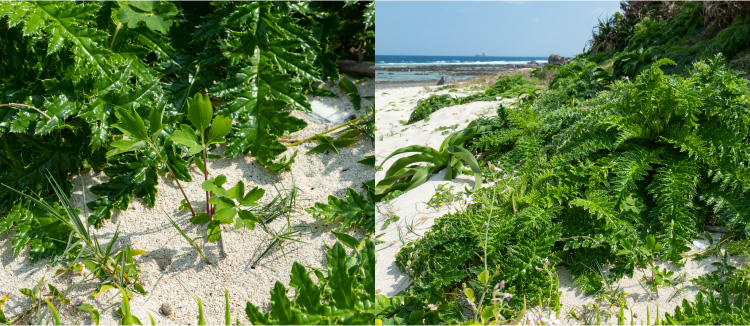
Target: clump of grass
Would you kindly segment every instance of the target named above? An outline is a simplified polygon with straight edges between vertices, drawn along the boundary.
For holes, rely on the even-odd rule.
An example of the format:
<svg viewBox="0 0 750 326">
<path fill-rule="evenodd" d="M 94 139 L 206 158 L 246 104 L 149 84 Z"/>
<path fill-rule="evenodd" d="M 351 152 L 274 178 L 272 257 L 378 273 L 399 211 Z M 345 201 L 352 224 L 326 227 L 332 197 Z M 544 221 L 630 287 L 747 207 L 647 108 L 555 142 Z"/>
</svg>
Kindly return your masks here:
<svg viewBox="0 0 750 326">
<path fill-rule="evenodd" d="M 47 177 L 58 199 L 63 211 L 55 208 L 40 197 L 36 198 L 2 184 L 7 188 L 19 194 L 46 211 L 53 217 L 71 230 L 67 245 L 62 255 L 55 259 L 52 264 L 65 263 L 68 269 L 80 269 L 83 264 L 93 273 L 91 274 L 101 281 L 100 287 L 116 285 L 128 290 L 132 289 L 140 293 L 146 293 L 142 286 L 137 280 L 139 271 L 132 258 L 145 253 L 144 251 L 132 249 L 127 246 L 114 247 L 119 235 L 119 230 L 115 232 L 112 238 L 105 246 L 101 245 L 97 236 L 91 233 L 85 219 L 81 218 L 62 188 L 49 173 Z"/>
</svg>

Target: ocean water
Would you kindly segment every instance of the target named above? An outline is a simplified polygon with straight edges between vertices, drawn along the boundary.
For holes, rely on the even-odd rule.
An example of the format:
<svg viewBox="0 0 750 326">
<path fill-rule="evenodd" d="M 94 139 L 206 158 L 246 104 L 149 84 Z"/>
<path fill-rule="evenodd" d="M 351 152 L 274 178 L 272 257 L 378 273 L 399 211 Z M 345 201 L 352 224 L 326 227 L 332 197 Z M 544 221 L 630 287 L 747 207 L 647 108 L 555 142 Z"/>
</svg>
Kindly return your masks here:
<svg viewBox="0 0 750 326">
<path fill-rule="evenodd" d="M 498 56 L 489 56 L 485 57 L 477 56 L 418 56 L 396 55 L 376 55 L 375 56 L 376 67 L 415 67 L 429 65 L 480 65 L 484 64 L 491 65 L 526 64 L 532 61 L 540 63 L 547 63 L 547 57 L 520 57 Z"/>
<path fill-rule="evenodd" d="M 528 64 L 532 61 L 542 64 L 547 63 L 547 57 L 535 57 L 531 56 L 523 57 L 497 56 L 420 56 L 398 55 L 375 55 L 376 71 L 376 81 L 385 82 L 405 82 L 414 81 L 423 82 L 438 81 L 443 74 L 448 75 L 460 80 L 468 79 L 480 75 L 493 75 L 499 71 L 511 69 L 512 65 Z"/>
</svg>

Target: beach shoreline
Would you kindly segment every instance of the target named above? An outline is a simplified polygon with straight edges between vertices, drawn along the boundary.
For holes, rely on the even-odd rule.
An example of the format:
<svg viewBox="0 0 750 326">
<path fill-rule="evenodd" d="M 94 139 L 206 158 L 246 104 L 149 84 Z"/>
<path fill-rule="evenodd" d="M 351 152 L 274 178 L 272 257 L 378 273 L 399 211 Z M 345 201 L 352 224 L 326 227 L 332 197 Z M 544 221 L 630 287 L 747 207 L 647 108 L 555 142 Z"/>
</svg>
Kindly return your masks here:
<svg viewBox="0 0 750 326">
<path fill-rule="evenodd" d="M 436 86 L 442 75 L 450 76 L 454 78 L 458 81 L 465 81 L 476 77 L 485 76 L 495 76 L 501 74 L 506 74 L 525 69 L 535 69 L 544 67 L 546 64 L 535 63 L 533 64 L 425 64 L 419 65 L 397 66 L 382 64 L 376 64 L 376 88 L 386 88 L 390 86 L 380 86 L 382 85 L 405 83 L 400 87 L 411 86 Z"/>
</svg>

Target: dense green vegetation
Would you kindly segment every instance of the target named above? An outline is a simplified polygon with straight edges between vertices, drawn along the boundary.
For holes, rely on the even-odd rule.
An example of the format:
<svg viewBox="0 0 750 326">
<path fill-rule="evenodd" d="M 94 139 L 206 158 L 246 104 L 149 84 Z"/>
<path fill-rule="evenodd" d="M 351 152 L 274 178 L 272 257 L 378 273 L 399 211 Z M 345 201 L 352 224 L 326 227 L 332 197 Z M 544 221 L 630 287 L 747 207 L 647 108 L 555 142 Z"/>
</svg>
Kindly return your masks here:
<svg viewBox="0 0 750 326">
<path fill-rule="evenodd" d="M 484 91 L 461 97 L 454 97 L 449 94 L 433 95 L 424 99 L 420 99 L 411 114 L 407 124 L 411 124 L 423 120 L 428 117 L 431 113 L 443 108 L 457 105 L 466 104 L 478 101 L 496 101 L 500 97 L 510 98 L 524 95 L 528 95 L 533 98 L 540 89 L 534 82 L 530 81 L 519 75 L 505 76 L 498 79 L 495 84 Z"/>
<path fill-rule="evenodd" d="M 97 281 L 95 295 L 116 287 L 123 294 L 119 314 L 124 324 L 141 322 L 130 314 L 129 298 L 144 291 L 135 257 L 145 252 L 118 243 L 118 233 L 101 245 L 92 230 L 110 219 L 115 209 L 126 210 L 134 198 L 141 198 L 147 207 L 155 207 L 159 173 L 175 181 L 185 199 L 172 205 L 190 212 L 192 224 L 204 225 L 205 242 L 222 241 L 221 225 L 252 229 L 258 224 L 274 239 L 258 259 L 285 241 L 297 241 L 291 224 L 279 232 L 268 228 L 267 223 L 294 210 L 296 189 L 282 190 L 266 204 L 257 203 L 266 193 L 260 186 L 246 189 L 243 181 L 226 187 L 226 176 L 210 174 L 208 162 L 220 158 L 250 155 L 271 174 L 289 170 L 297 154 L 283 155 L 288 149 L 280 139 L 307 126 L 306 121 L 291 115 L 293 110 L 310 111 L 306 95 L 335 96 L 317 87 L 320 82 L 337 81 L 353 103 L 358 117 L 353 118 L 334 142 L 330 136 L 315 135 L 339 147 L 353 145 L 362 133 L 372 141 L 374 115 L 362 106 L 356 84 L 338 74 L 338 59 L 374 60 L 374 6 L 372 2 L 176 2 L 161 1 L 81 2 L 0 2 L 0 161 L 6 167 L 0 173 L 0 233 L 12 234 L 12 255 L 29 247 L 31 263 L 49 257 L 51 265 L 62 265 L 60 272 L 83 273 Z M 317 305 L 308 302 L 303 312 L 327 323 L 364 323 L 373 304 L 372 243 L 369 239 L 353 245 L 353 237 L 337 233 L 340 240 L 355 250 L 355 258 L 348 257 L 340 242 L 330 251 L 328 273 L 295 265 L 292 288 L 306 287 L 309 298 L 319 298 Z M 373 232 L 373 182 L 365 183 L 365 196 L 350 188 L 345 201 L 331 196 L 328 206 L 318 202 L 316 215 L 324 215 L 327 224 L 341 218 L 341 230 L 360 226 L 368 237 Z M 59 325 L 56 307 L 71 306 L 91 314 L 93 322 L 98 323 L 98 312 L 89 306 L 74 305 L 50 285 L 53 297 L 39 295 L 40 289 L 20 291 L 33 300 L 24 314 L 10 318 L 0 311 L 0 324 L 21 322 L 35 314 L 41 324 L 44 303 Z M 90 172 L 106 174 L 106 182 L 88 187 L 96 196 L 80 213 L 71 203 L 71 177 Z M 186 182 L 198 182 L 205 192 L 205 211 L 199 211 L 181 187 Z M 210 264 L 201 244 L 188 236 L 169 215 L 165 215 L 175 229 Z M 275 310 L 279 315 L 260 315 L 256 309 L 254 324 L 270 318 L 286 324 L 288 311 Z M 193 164 L 204 176 L 193 181 L 189 170 Z M 280 283 L 273 295 L 287 295 Z M 314 272 L 318 278 L 314 283 L 307 274 Z M 311 154 L 327 151 L 328 146 Z"/>
<path fill-rule="evenodd" d="M 514 318 L 530 304 L 559 307 L 559 295 L 555 265 L 571 270 L 577 285 L 588 293 L 603 293 L 609 283 L 636 270 L 648 271 L 644 289 L 653 292 L 671 283 L 672 273 L 655 265 L 658 260 L 682 265 L 692 240 L 704 233 L 704 226 L 720 225 L 727 229 L 726 241 L 746 239 L 750 234 L 750 92 L 744 71 L 737 71 L 750 49 L 743 37 L 748 24 L 743 11 L 723 26 L 706 26 L 702 17 L 705 7 L 723 3 L 624 3 L 637 8 L 610 18 L 596 29 L 591 49 L 564 66 L 549 66 L 534 74 L 554 73 L 546 90 L 529 100 L 510 107 L 499 106 L 496 117 L 478 119 L 472 127 L 483 130 L 461 145 L 492 164 L 482 164 L 484 176 L 495 183 L 472 193 L 467 207 L 437 219 L 430 232 L 400 250 L 395 264 L 412 278 L 413 284 L 398 297 L 391 298 L 391 305 L 380 317 L 387 323 L 427 324 L 508 322 L 496 317 Z M 695 280 L 704 293 L 665 318 L 665 323 L 747 323 L 747 286 L 750 281 L 747 268 Z M 406 189 L 417 177 L 406 178 L 388 186 L 392 189 Z M 426 166 L 399 166 L 403 171 L 439 167 L 433 162 Z M 606 275 L 601 271 L 604 265 L 614 266 Z"/>
<path fill-rule="evenodd" d="M 49 171 L 68 195 L 72 186 L 67 177 L 91 170 L 105 172 L 110 180 L 92 188 L 98 199 L 86 205 L 92 212 L 88 223 L 97 226 L 110 217 L 113 208 L 125 209 L 135 196 L 142 198 L 147 205 L 154 206 L 158 171 L 172 170 L 179 181 L 192 181 L 187 171 L 195 152 L 171 139 L 187 121 L 187 100 L 197 93 L 204 93 L 210 98 L 214 113 L 234 121 L 226 137 L 226 157 L 250 154 L 272 171 L 287 170 L 295 156 L 279 157 L 287 148 L 277 139 L 281 135 L 303 129 L 307 123 L 289 115 L 289 109 L 309 110 L 304 93 L 312 90 L 312 82 L 339 78 L 335 60 L 353 49 L 368 56 L 372 53 L 373 7 L 366 3 L 313 3 L 269 2 L 247 3 L 234 2 L 208 3 L 135 2 L 131 3 L 5 2 L 0 5 L 0 98 L 0 158 L 8 168 L 0 172 L 0 182 L 13 188 L 50 196 L 51 189 L 45 175 Z M 3 189 L 0 193 L 0 232 L 15 229 L 14 254 L 30 245 L 32 261 L 60 253 L 69 231 L 59 225 L 33 219 L 28 202 Z M 124 134 L 113 126 L 122 118 L 116 114 L 124 109 L 138 113 L 149 127 L 157 116 L 163 128 L 154 128 L 153 148 L 113 156 L 106 153 L 121 144 Z"/>
</svg>

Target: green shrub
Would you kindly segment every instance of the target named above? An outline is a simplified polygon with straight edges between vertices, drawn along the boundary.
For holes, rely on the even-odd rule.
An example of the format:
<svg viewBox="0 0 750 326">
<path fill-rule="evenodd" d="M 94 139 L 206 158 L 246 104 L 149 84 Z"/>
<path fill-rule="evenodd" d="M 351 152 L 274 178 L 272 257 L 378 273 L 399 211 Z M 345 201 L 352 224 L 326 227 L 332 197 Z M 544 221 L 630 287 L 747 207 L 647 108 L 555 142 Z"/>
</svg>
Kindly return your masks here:
<svg viewBox="0 0 750 326">
<path fill-rule="evenodd" d="M 669 260 L 678 264 L 691 241 L 705 223 L 723 224 L 740 238 L 750 236 L 750 138 L 750 94 L 745 81 L 727 69 L 721 57 L 695 63 L 687 77 L 666 76 L 659 67 L 674 63 L 662 59 L 632 80 L 613 82 L 610 91 L 601 92 L 583 106 L 551 108 L 538 103 L 511 110 L 500 109 L 496 118 L 481 120 L 477 125 L 492 126 L 493 131 L 470 142 L 502 160 L 503 177 L 497 179 L 492 187 L 478 190 L 473 196 L 475 204 L 460 213 L 441 217 L 424 237 L 407 245 L 397 256 L 397 265 L 415 280 L 405 295 L 415 311 L 441 303 L 439 310 L 423 312 L 434 321 L 442 318 L 459 319 L 461 283 L 471 284 L 484 269 L 488 269 L 494 282 L 505 280 L 515 298 L 537 298 L 554 305 L 557 299 L 555 279 L 546 277 L 543 261 L 566 266 L 583 290 L 594 291 L 602 287 L 602 275 L 596 272 L 604 264 L 613 264 L 611 279 L 651 267 L 654 260 Z M 633 249 L 651 243 L 649 253 Z M 483 242 L 480 233 L 490 232 L 489 240 Z M 517 311 L 522 302 L 510 300 Z"/>
</svg>

